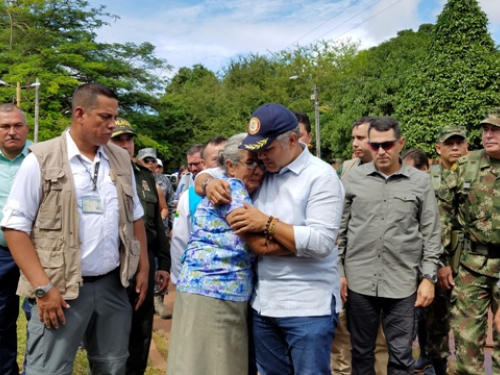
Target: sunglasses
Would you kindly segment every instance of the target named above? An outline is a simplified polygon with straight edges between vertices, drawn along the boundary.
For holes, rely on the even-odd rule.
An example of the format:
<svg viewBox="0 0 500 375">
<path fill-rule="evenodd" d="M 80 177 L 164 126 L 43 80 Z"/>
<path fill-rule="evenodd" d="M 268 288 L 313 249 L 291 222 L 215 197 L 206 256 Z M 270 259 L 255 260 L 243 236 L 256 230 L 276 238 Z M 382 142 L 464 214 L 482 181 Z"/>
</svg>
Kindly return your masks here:
<svg viewBox="0 0 500 375">
<path fill-rule="evenodd" d="M 155 163 L 156 161 L 156 159 L 150 158 L 146 158 L 142 160 L 144 161 L 143 162 L 147 164 L 151 163 Z"/>
<path fill-rule="evenodd" d="M 391 149 L 395 146 L 398 141 L 399 140 L 392 140 L 394 141 L 379 142 L 381 143 L 375 142 L 368 142 L 368 143 L 370 147 L 373 151 L 377 151 L 381 148 L 385 151 L 387 151 Z"/>
</svg>

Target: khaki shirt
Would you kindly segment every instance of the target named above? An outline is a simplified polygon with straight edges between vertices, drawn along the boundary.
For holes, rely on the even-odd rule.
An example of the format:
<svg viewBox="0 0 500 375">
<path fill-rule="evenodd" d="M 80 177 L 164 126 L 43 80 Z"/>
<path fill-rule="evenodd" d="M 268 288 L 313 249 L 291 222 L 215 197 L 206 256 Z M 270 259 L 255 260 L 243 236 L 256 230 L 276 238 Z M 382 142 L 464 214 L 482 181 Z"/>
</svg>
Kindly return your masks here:
<svg viewBox="0 0 500 375">
<path fill-rule="evenodd" d="M 341 275 L 347 278 L 349 289 L 359 294 L 389 298 L 405 298 L 416 292 L 418 269 L 420 265 L 424 274 L 436 274 L 438 259 L 442 251 L 438 209 L 430 175 L 403 164 L 399 170 L 387 179 L 375 169 L 373 162 L 358 167 L 350 171 L 343 180 L 345 192 L 344 210 L 339 235 L 339 268 Z"/>
</svg>

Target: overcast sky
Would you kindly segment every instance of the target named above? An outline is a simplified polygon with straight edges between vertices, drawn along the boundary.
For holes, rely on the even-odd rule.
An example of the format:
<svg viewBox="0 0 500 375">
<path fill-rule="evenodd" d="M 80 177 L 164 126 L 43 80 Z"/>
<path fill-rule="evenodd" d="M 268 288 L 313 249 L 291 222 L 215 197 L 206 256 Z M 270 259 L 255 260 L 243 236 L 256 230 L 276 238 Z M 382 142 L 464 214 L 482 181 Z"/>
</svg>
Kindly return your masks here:
<svg viewBox="0 0 500 375">
<path fill-rule="evenodd" d="M 216 72 L 238 54 L 277 52 L 296 44 L 305 45 L 320 39 L 340 40 L 348 38 L 361 42 L 362 48 L 374 46 L 396 35 L 400 29 L 417 29 L 421 23 L 435 23 L 437 16 L 442 10 L 446 0 L 160 0 L 88 0 L 91 5 L 105 4 L 107 11 L 120 17 L 116 22 L 111 21 L 111 25 L 98 30 L 98 40 L 106 42 L 149 42 L 156 46 L 156 54 L 166 59 L 175 69 L 199 63 Z M 497 44 L 500 44 L 500 0 L 478 0 L 489 19 L 489 29 Z"/>
</svg>

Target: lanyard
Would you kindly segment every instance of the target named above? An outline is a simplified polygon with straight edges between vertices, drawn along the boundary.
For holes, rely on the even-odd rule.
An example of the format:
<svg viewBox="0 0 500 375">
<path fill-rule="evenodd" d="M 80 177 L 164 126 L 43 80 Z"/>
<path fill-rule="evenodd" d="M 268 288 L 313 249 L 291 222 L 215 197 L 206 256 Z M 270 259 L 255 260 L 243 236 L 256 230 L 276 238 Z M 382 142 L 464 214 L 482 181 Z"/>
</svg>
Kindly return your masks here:
<svg viewBox="0 0 500 375">
<path fill-rule="evenodd" d="M 92 183 L 92 190 L 95 191 L 97 190 L 97 186 L 98 174 L 99 169 L 100 161 L 96 162 L 94 166 L 94 172 L 92 176 L 92 174 L 87 168 L 80 156 L 78 156 L 78 158 L 80 162 L 87 172 L 88 173 Z"/>
</svg>

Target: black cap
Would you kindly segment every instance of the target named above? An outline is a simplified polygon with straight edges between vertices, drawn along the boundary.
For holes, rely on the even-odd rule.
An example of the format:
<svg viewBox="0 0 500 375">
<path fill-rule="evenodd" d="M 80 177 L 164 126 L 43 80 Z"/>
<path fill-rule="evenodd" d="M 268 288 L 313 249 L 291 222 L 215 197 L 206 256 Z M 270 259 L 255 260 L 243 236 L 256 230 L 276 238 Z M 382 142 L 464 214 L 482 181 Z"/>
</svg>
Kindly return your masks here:
<svg viewBox="0 0 500 375">
<path fill-rule="evenodd" d="M 287 108 L 279 104 L 265 104 L 254 111 L 248 125 L 248 134 L 239 147 L 239 148 L 254 152 L 263 151 L 280 135 L 290 130 L 295 129 L 298 125 L 298 121 L 295 115 Z"/>
</svg>

